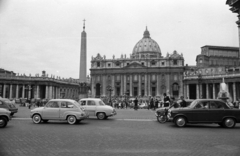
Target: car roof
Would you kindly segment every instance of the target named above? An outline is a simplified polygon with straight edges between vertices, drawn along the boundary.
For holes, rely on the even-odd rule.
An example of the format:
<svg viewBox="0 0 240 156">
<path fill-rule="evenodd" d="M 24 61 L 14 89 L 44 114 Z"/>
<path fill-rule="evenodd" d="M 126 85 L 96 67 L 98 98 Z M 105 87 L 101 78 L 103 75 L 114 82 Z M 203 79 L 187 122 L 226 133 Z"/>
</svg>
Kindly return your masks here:
<svg viewBox="0 0 240 156">
<path fill-rule="evenodd" d="M 102 99 L 98 98 L 83 98 L 78 101 L 85 100 L 99 100 L 100 101 Z"/>
<path fill-rule="evenodd" d="M 74 102 L 76 100 L 68 99 L 52 99 L 48 101 L 61 101 Z"/>
<path fill-rule="evenodd" d="M 219 99 L 195 99 L 198 101 L 216 101 L 225 102 L 223 100 Z"/>
</svg>

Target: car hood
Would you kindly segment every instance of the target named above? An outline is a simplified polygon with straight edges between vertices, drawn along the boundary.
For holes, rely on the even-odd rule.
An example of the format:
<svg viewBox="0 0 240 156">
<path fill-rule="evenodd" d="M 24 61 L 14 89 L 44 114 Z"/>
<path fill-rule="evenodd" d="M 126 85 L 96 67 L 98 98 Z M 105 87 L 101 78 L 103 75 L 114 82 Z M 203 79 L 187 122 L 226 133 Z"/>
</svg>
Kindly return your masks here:
<svg viewBox="0 0 240 156">
<path fill-rule="evenodd" d="M 45 108 L 43 107 L 37 107 L 39 108 L 35 108 L 30 111 L 33 112 L 41 111 Z"/>
<path fill-rule="evenodd" d="M 9 112 L 10 114 L 10 111 L 8 109 L 4 108 L 0 108 L 0 112 Z"/>
</svg>

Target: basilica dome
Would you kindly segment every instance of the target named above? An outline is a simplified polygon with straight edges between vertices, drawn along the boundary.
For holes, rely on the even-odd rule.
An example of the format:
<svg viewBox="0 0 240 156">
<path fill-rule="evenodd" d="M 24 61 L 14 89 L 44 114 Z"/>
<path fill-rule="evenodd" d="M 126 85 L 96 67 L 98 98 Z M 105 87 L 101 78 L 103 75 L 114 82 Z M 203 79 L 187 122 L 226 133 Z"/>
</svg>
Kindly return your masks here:
<svg viewBox="0 0 240 156">
<path fill-rule="evenodd" d="M 160 53 L 161 55 L 161 51 L 159 46 L 156 41 L 155 41 L 152 39 L 151 39 L 149 31 L 147 29 L 147 27 L 144 33 L 143 38 L 134 46 L 132 54 L 134 55 L 140 53 L 146 53 L 151 52 Z"/>
</svg>

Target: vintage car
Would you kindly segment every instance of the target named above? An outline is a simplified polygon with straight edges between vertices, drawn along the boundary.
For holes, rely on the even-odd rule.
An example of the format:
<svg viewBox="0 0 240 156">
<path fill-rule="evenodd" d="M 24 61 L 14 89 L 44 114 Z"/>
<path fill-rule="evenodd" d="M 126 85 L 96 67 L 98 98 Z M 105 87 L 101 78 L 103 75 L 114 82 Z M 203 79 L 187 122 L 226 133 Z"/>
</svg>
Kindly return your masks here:
<svg viewBox="0 0 240 156">
<path fill-rule="evenodd" d="M 234 128 L 235 124 L 240 122 L 240 110 L 230 107 L 228 103 L 226 103 L 222 100 L 218 99 L 195 99 L 188 107 L 175 109 L 170 109 L 168 112 L 168 119 L 174 122 L 176 126 L 181 127 L 185 126 L 188 123 L 216 123 L 223 127 L 230 128 Z"/>
<path fill-rule="evenodd" d="M 11 120 L 10 114 L 12 113 L 7 109 L 3 108 L 0 108 L 0 128 L 2 128 L 6 127 L 7 123 L 8 125 L 9 120 Z"/>
<path fill-rule="evenodd" d="M 68 123 L 71 124 L 79 123 L 80 121 L 85 119 L 88 118 L 89 115 L 85 112 L 83 108 L 79 106 L 79 105 L 75 100 L 67 99 L 53 99 L 49 101 L 48 102 L 48 103 L 43 107 L 36 108 L 31 110 L 31 114 L 30 117 L 32 118 L 33 122 L 37 124 L 41 122 L 41 121 L 46 122 L 48 122 L 48 120 L 67 120 Z"/>
<path fill-rule="evenodd" d="M 12 116 L 16 113 L 18 112 L 18 108 L 15 106 L 14 102 L 9 100 L 10 99 L 4 98 L 0 98 L 0 108 L 4 108 L 8 109 L 11 113 L 10 115 Z"/>
<path fill-rule="evenodd" d="M 84 98 L 80 100 L 79 99 L 79 103 L 89 115 L 90 116 L 98 116 L 96 117 L 100 120 L 107 119 L 109 117 L 113 116 L 117 114 L 115 109 L 112 107 L 108 105 L 105 105 L 105 104 L 101 99 L 97 98 Z"/>
<path fill-rule="evenodd" d="M 172 106 L 166 108 L 164 107 L 163 107 L 156 109 L 155 113 L 155 117 L 156 116 L 158 121 L 161 123 L 162 123 L 166 122 L 167 118 L 167 111 L 170 109 L 176 109 Z M 187 107 L 188 106 L 195 100 L 191 99 L 185 99 Z M 180 104 L 182 101 L 183 100 L 178 100 L 177 102 L 180 106 Z M 164 116 L 164 120 L 163 118 Z"/>
</svg>

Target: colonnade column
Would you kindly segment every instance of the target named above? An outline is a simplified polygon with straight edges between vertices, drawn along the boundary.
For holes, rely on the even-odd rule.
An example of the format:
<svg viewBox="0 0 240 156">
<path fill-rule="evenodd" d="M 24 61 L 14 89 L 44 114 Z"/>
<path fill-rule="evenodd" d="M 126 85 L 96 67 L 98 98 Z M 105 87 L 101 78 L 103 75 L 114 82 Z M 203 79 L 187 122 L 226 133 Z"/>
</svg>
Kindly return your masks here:
<svg viewBox="0 0 240 156">
<path fill-rule="evenodd" d="M 138 79 L 138 83 L 139 81 L 138 86 L 138 95 L 141 96 L 141 74 L 139 74 Z"/>
<path fill-rule="evenodd" d="M 145 91 L 144 92 L 145 96 L 148 96 L 147 91 L 147 82 L 148 84 L 147 78 L 147 74 L 145 74 L 145 80 L 144 87 L 145 85 L 144 89 Z"/>
<path fill-rule="evenodd" d="M 233 100 L 235 103 L 236 99 L 236 82 L 233 82 Z"/>
<path fill-rule="evenodd" d="M 45 93 L 45 98 L 48 99 L 48 86 L 46 84 Z"/>
<path fill-rule="evenodd" d="M 190 99 L 189 94 L 189 84 L 187 84 L 186 90 L 187 94 L 186 92 L 187 98 L 188 99 Z"/>
<path fill-rule="evenodd" d="M 132 75 L 130 75 L 130 96 L 132 96 Z"/>
<path fill-rule="evenodd" d="M 16 98 L 19 98 L 19 85 L 17 83 L 16 88 Z"/>
<path fill-rule="evenodd" d="M 200 89 L 198 90 L 200 90 L 199 97 L 201 100 L 202 98 L 202 91 L 203 93 L 202 88 L 202 84 L 199 84 Z"/>
<path fill-rule="evenodd" d="M 112 92 L 111 96 L 115 96 L 115 75 L 112 75 L 112 85 L 111 83 L 112 88 Z"/>
<path fill-rule="evenodd" d="M 10 93 L 9 98 L 12 98 L 12 84 L 10 84 Z"/>
<path fill-rule="evenodd" d="M 206 98 L 209 99 L 209 84 L 206 84 Z"/>
<path fill-rule="evenodd" d="M 124 75 L 120 75 L 121 86 L 120 91 L 121 89 L 121 93 L 119 94 L 124 95 L 125 95 L 124 88 Z"/>
<path fill-rule="evenodd" d="M 106 87 L 107 89 L 106 84 L 106 75 L 103 75 L 102 78 L 102 82 L 103 90 L 102 95 L 105 96 L 106 96 Z"/>
<path fill-rule="evenodd" d="M 213 83 L 213 99 L 217 98 L 215 96 L 215 83 Z"/>
<path fill-rule="evenodd" d="M 127 90 L 126 85 L 126 76 L 125 74 L 123 78 L 124 80 L 123 84 L 124 82 L 124 89 L 123 87 L 124 90 L 123 91 L 125 94 Z"/>
<path fill-rule="evenodd" d="M 200 85 L 196 84 L 196 92 L 197 94 L 196 98 L 199 99 L 199 86 Z"/>
<path fill-rule="evenodd" d="M 25 98 L 25 85 L 23 85 L 22 90 L 22 98 Z"/>
<path fill-rule="evenodd" d="M 37 85 L 36 96 L 36 98 L 39 98 L 39 85 Z"/>
<path fill-rule="evenodd" d="M 3 88 L 3 98 L 7 97 L 6 96 L 6 85 L 4 83 Z"/>
<path fill-rule="evenodd" d="M 160 79 L 159 78 L 159 74 L 157 74 L 157 89 L 156 87 L 157 91 L 157 96 L 161 96 L 160 95 L 159 89 L 160 91 L 159 83 Z"/>
<path fill-rule="evenodd" d="M 151 75 L 149 73 L 148 78 L 148 96 L 151 96 L 151 80 L 150 82 L 151 78 Z"/>
<path fill-rule="evenodd" d="M 49 99 L 50 99 L 54 98 L 52 96 L 52 86 L 49 86 Z"/>
</svg>

